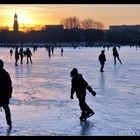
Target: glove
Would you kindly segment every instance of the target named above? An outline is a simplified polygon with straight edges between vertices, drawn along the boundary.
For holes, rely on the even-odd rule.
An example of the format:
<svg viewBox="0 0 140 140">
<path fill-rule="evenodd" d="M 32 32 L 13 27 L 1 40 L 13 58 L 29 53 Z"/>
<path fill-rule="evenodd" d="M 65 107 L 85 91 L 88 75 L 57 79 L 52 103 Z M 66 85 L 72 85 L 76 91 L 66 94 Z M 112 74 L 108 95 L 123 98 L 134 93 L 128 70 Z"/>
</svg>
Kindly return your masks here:
<svg viewBox="0 0 140 140">
<path fill-rule="evenodd" d="M 95 90 L 94 92 L 93 89 L 90 87 L 92 86 L 88 86 L 87 88 L 89 92 L 91 92 L 94 97 L 96 94 Z"/>
<path fill-rule="evenodd" d="M 92 90 L 91 92 L 93 96 L 96 96 L 96 92 Z"/>
</svg>

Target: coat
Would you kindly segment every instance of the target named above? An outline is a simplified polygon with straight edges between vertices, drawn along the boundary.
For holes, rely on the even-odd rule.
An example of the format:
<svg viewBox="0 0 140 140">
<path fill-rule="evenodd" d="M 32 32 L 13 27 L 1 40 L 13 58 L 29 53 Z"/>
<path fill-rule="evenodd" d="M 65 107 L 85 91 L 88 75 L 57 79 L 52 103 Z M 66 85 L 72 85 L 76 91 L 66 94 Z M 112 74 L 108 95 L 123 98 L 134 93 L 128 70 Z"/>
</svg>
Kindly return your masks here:
<svg viewBox="0 0 140 140">
<path fill-rule="evenodd" d="M 9 104 L 9 99 L 11 98 L 12 94 L 12 90 L 13 90 L 12 86 L 12 82 L 9 74 L 6 70 L 2 69 L 0 69 L 0 106 L 4 105 L 5 104 Z"/>
</svg>

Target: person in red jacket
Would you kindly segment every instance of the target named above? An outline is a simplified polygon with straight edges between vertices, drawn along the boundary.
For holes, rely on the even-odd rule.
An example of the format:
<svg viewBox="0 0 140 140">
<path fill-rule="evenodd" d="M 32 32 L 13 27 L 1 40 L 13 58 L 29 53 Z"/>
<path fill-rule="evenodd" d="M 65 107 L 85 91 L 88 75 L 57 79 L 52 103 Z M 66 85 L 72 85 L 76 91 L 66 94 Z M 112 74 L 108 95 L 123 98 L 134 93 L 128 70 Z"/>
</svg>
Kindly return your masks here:
<svg viewBox="0 0 140 140">
<path fill-rule="evenodd" d="M 4 68 L 3 70 L 4 64 L 4 63 L 1 59 L 0 62 L 0 107 L 2 107 L 4 109 L 5 113 L 6 120 L 8 125 L 10 126 L 8 127 L 12 127 L 11 114 L 9 106 L 9 99 L 11 98 L 12 94 L 12 90 L 13 90 L 12 86 L 12 82 L 9 74 Z"/>
</svg>

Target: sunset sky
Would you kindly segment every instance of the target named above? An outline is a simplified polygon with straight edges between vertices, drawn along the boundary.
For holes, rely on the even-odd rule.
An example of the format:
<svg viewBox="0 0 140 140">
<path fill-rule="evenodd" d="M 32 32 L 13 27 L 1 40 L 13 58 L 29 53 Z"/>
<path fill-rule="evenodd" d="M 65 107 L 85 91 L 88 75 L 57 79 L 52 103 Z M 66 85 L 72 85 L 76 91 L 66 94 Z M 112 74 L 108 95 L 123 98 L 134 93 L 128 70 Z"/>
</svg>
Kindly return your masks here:
<svg viewBox="0 0 140 140">
<path fill-rule="evenodd" d="M 19 26 L 23 24 L 30 25 L 39 25 L 56 24 L 60 24 L 60 20 L 63 18 L 72 17 L 70 16 L 75 16 L 81 20 L 85 19 L 90 18 L 94 19 L 96 21 L 100 21 L 104 24 L 106 29 L 107 29 L 109 25 L 131 25 L 140 24 L 140 4 L 0 4 L 0 26 L 4 26 L 8 25 L 9 26 L 13 26 L 13 18 L 16 11 L 18 18 Z"/>
</svg>

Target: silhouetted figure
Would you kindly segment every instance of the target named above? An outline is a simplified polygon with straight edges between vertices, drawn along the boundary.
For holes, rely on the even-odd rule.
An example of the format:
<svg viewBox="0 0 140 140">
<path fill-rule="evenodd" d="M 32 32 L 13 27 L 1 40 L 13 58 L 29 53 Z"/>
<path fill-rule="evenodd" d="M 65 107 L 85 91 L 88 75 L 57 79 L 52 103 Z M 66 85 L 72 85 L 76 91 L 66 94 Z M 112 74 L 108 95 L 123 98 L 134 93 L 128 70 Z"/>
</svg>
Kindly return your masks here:
<svg viewBox="0 0 140 140">
<path fill-rule="evenodd" d="M 19 57 L 18 46 L 17 48 L 16 46 L 15 53 L 15 66 L 18 66 L 17 61 L 18 63 Z"/>
<path fill-rule="evenodd" d="M 63 56 L 63 52 L 64 52 L 63 48 L 61 48 L 61 56 Z"/>
<path fill-rule="evenodd" d="M 70 76 L 72 77 L 71 82 L 71 90 L 70 99 L 74 99 L 73 96 L 76 91 L 76 95 L 79 101 L 79 105 L 82 112 L 80 118 L 78 118 L 82 121 L 86 120 L 86 118 L 92 116 L 90 115 L 94 115 L 94 111 L 89 107 L 85 101 L 86 93 L 86 89 L 90 92 L 91 92 L 94 97 L 96 94 L 96 92 L 92 90 L 91 85 L 90 87 L 85 79 L 84 81 L 84 77 L 83 79 L 82 74 L 79 74 L 77 69 L 76 68 L 72 68 L 74 69 L 70 72 Z"/>
<path fill-rule="evenodd" d="M 32 63 L 32 59 L 31 56 L 32 58 L 32 53 L 28 47 L 26 50 L 27 62 L 28 65 L 30 59 L 30 63 Z"/>
<path fill-rule="evenodd" d="M 4 107 L 3 108 L 5 112 L 5 116 L 7 123 L 9 126 L 10 127 L 12 127 L 11 114 L 9 106 L 9 99 L 11 98 L 12 94 L 12 82 L 9 74 L 4 68 L 3 70 L 4 64 L 4 63 L 1 59 L 0 61 L 0 107 Z"/>
<path fill-rule="evenodd" d="M 48 50 L 48 56 L 51 57 L 51 49 L 49 45 Z"/>
<path fill-rule="evenodd" d="M 54 46 L 51 47 L 52 55 L 54 54 Z"/>
<path fill-rule="evenodd" d="M 23 58 L 24 54 L 23 51 L 23 47 L 21 47 L 19 51 L 20 59 L 21 60 L 20 63 L 23 64 Z"/>
<path fill-rule="evenodd" d="M 104 72 L 103 68 L 104 69 L 105 62 L 106 60 L 105 51 L 103 50 L 102 49 L 101 53 L 98 58 L 99 61 L 101 66 L 100 71 L 100 72 Z"/>
<path fill-rule="evenodd" d="M 11 47 L 10 52 L 10 56 L 12 59 L 13 50 Z"/>
<path fill-rule="evenodd" d="M 116 65 L 116 57 L 118 59 L 121 64 L 122 64 L 122 63 L 119 57 L 119 54 L 116 47 L 113 47 L 112 52 L 113 50 L 114 61 L 114 65 Z"/>
<path fill-rule="evenodd" d="M 24 50 L 23 53 L 24 56 L 26 56 L 26 50 Z"/>
</svg>

